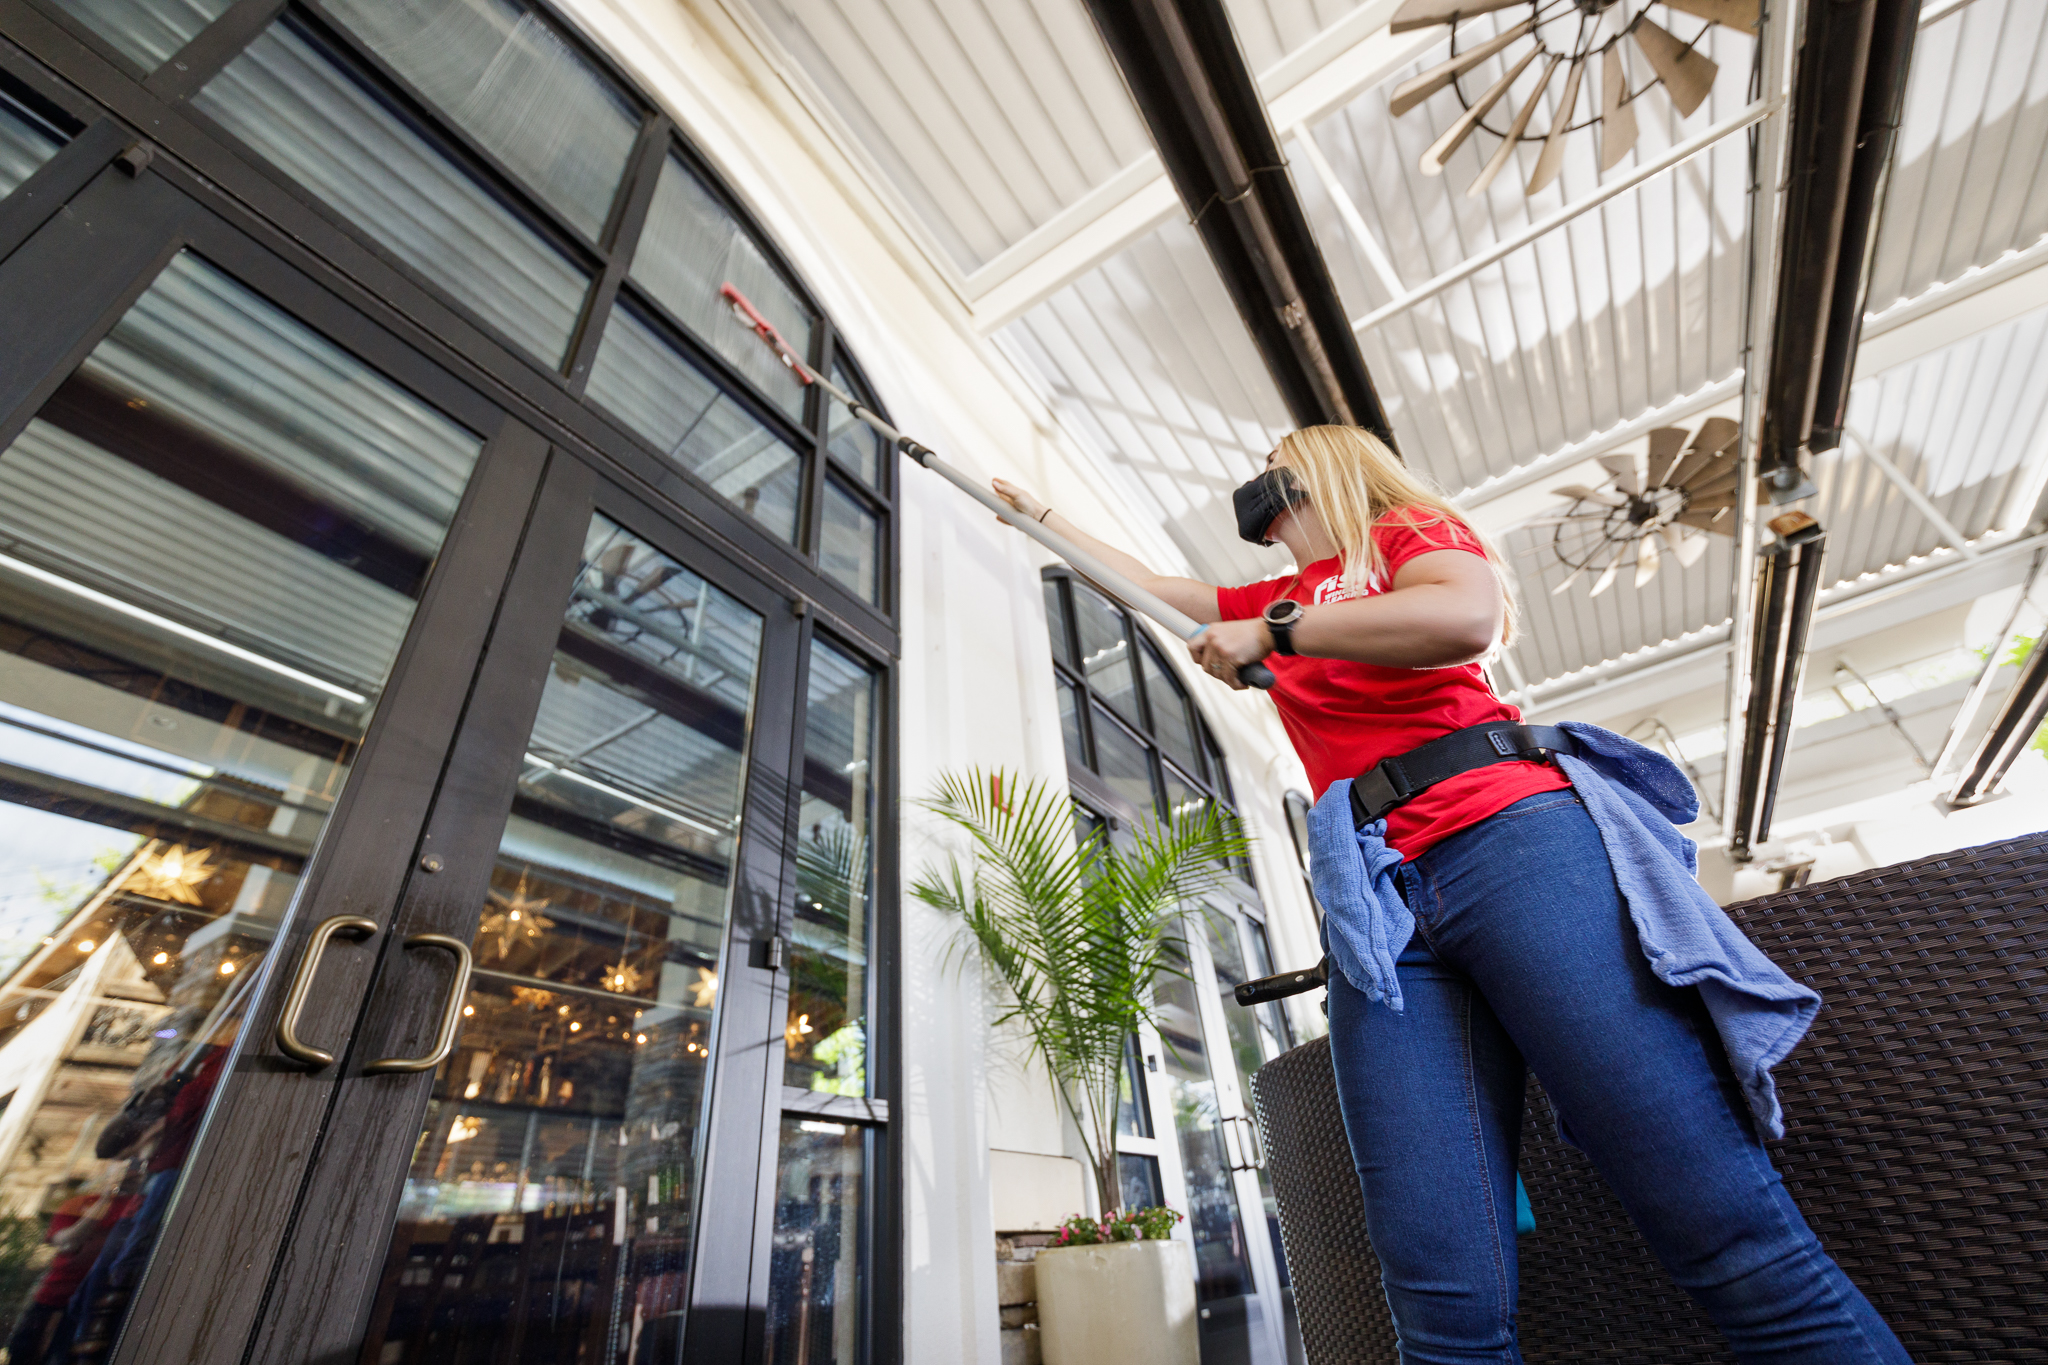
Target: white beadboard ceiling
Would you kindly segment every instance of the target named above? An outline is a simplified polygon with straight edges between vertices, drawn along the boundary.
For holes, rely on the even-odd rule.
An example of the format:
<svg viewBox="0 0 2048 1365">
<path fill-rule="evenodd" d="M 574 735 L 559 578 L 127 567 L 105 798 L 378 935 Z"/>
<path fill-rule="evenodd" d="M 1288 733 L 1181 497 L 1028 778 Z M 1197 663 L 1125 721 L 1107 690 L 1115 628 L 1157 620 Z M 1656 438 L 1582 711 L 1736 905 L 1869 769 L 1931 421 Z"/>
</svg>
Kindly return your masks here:
<svg viewBox="0 0 2048 1365">
<path fill-rule="evenodd" d="M 1739 372 L 1746 254 L 1747 138 L 1739 133 L 1360 335 L 1362 349 L 1408 460 L 1454 494 L 1581 443 Z M 1150 140 L 1080 0 L 751 0 L 755 13 L 959 274 L 968 275 L 1060 216 L 1093 211 L 1088 196 L 1147 160 Z M 1236 541 L 1227 498 L 1289 425 L 1287 412 L 1194 233 L 1179 214 L 1074 275 L 996 335 L 1068 430 L 1172 536 L 1196 575 L 1243 582 L 1284 568 L 1284 559 Z M 1524 229 L 1747 106 L 1753 40 L 1717 28 L 1701 44 L 1722 70 L 1706 102 L 1683 120 L 1660 89 L 1638 102 L 1638 146 L 1603 176 L 1591 134 L 1573 136 L 1558 181 L 1532 199 L 1521 192 L 1538 150 L 1529 143 L 1486 195 L 1464 193 L 1497 141 L 1478 133 L 1437 178 L 1419 173 L 1417 160 L 1462 108 L 1450 90 L 1397 120 L 1387 106 L 1397 82 L 1445 57 L 1442 41 L 1308 127 L 1336 183 L 1327 185 L 1291 136 L 1282 146 L 1348 314 L 1356 319 Z M 2048 7 L 2039 0 L 1974 0 L 1921 30 L 1871 278 L 1870 309 L 1878 312 L 2041 243 L 2048 223 Z M 1995 527 L 2042 435 L 2048 315 L 2029 314 L 1974 333 L 1949 319 L 1925 347 L 1855 385 L 1850 418 L 1972 538 Z M 1670 563 L 1641 591 L 1623 581 L 1595 600 L 1585 579 L 1552 598 L 1562 574 L 1543 528 L 1503 537 L 1524 589 L 1525 626 L 1512 658 L 1532 685 L 1725 623 L 1730 614 L 1733 544 L 1721 536 L 1691 570 Z M 1830 530 L 1830 580 L 1847 580 L 1936 551 L 1941 535 L 1855 448 L 1817 460 L 1815 513 Z M 1352 50 L 1363 4 L 1352 0 L 1229 0 L 1250 68 L 1265 73 Z M 1350 197 L 1395 279 L 1387 281 L 1345 226 L 1336 193 Z M 1465 78 L 1475 94 L 1506 68 L 1496 58 Z M 1559 91 L 1553 84 L 1531 127 L 1546 127 Z M 1502 109 L 1515 108 L 1535 81 L 1530 70 Z M 1690 38 L 1698 21 L 1670 14 L 1673 31 Z M 1514 23 L 1509 11 L 1469 26 Z"/>
</svg>

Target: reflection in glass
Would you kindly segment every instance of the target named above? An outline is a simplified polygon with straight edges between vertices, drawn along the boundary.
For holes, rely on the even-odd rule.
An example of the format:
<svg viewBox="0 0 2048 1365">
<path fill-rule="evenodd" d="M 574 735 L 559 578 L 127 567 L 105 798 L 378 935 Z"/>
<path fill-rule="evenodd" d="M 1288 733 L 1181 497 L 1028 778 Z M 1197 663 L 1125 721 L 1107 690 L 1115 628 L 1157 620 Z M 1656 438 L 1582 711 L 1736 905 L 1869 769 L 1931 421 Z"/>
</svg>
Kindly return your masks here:
<svg viewBox="0 0 2048 1365">
<path fill-rule="evenodd" d="M 829 402 L 827 442 L 832 455 L 853 472 L 872 489 L 879 489 L 883 455 L 887 448 L 881 436 L 857 418 L 847 406 L 834 399 Z M 843 370 L 835 365 L 832 375 L 833 383 L 841 389 L 860 397 Z"/>
<path fill-rule="evenodd" d="M 783 1084 L 801 1089 L 859 1096 L 867 1094 L 867 973 L 874 867 L 873 831 L 881 675 L 822 639 L 813 639 L 796 863 L 797 877 Z"/>
<path fill-rule="evenodd" d="M 688 469 L 776 535 L 792 544 L 796 541 L 802 470 L 801 456 L 714 384 L 621 303 L 614 307 L 591 374 L 587 392 L 683 468 Z"/>
<path fill-rule="evenodd" d="M 1253 1012 L 1266 1039 L 1268 1053 L 1275 1056 L 1292 1046 L 1291 1034 L 1283 1008 L 1278 1001 L 1270 1001 L 1254 1008 Z M 1252 978 L 1274 975 L 1277 970 L 1265 926 L 1258 920 L 1247 917 L 1244 923 L 1250 954 L 1250 971 Z"/>
<path fill-rule="evenodd" d="M 171 263 L 0 459 L 0 906 L 0 1168 L 0 1237 L 26 1254 L 0 1300 L 10 1363 L 103 1360 L 121 1324 L 312 848 L 335 804 L 480 444 L 476 437 L 188 252 Z"/>
<path fill-rule="evenodd" d="M 1157 815 L 1158 804 L 1148 749 L 1098 706 L 1093 710 L 1093 726 L 1099 773 L 1109 787 L 1133 806 L 1142 819 Z"/>
<path fill-rule="evenodd" d="M 328 0 L 324 9 L 356 32 L 380 57 L 593 240 L 600 237 L 639 128 L 639 117 L 630 102 L 539 14 L 514 0 Z"/>
<path fill-rule="evenodd" d="M 1043 587 L 1047 616 L 1048 628 L 1053 654 L 1056 660 L 1071 667 L 1073 662 L 1070 655 L 1069 634 L 1064 596 L 1057 580 L 1048 579 L 1043 581 Z"/>
<path fill-rule="evenodd" d="M 140 66 L 146 72 L 154 70 L 230 7 L 232 0 L 57 0 L 58 4 Z"/>
<path fill-rule="evenodd" d="M 191 101 L 222 126 L 516 343 L 553 365 L 563 357 L 585 293 L 587 274 L 549 245 L 495 197 L 401 120 L 365 83 L 287 18 L 271 25 Z"/>
<path fill-rule="evenodd" d="M 1139 653 L 1151 715 L 1153 733 L 1165 753 L 1191 774 L 1201 774 L 1195 722 L 1186 694 L 1149 647 L 1143 647 Z"/>
<path fill-rule="evenodd" d="M 6 197 L 54 154 L 66 140 L 63 134 L 31 111 L 0 92 L 0 198 Z"/>
<path fill-rule="evenodd" d="M 861 1290 L 868 1271 L 862 1222 L 866 1179 L 873 1145 L 861 1127 L 788 1116 L 782 1122 L 775 1191 L 775 1220 L 771 1244 L 765 1358 L 769 1365 L 858 1365 L 862 1336 Z"/>
<path fill-rule="evenodd" d="M 1246 1314 L 1236 1302 L 1256 1292 L 1223 1133 L 1218 1095 L 1202 1033 L 1194 984 L 1183 977 L 1162 975 L 1157 992 L 1166 1077 L 1188 1192 L 1188 1225 L 1195 1245 L 1198 1299 L 1209 1309 L 1201 1321 L 1205 1352 L 1235 1348 L 1248 1353 L 1235 1358 L 1249 1359 L 1250 1337 Z"/>
<path fill-rule="evenodd" d="M 805 386 L 748 327 L 737 322 L 721 291 L 726 283 L 736 286 L 801 356 L 809 353 L 811 313 L 732 214 L 679 159 L 672 154 L 664 164 L 631 267 L 631 276 L 698 338 L 715 349 L 793 418 L 802 418 Z"/>
<path fill-rule="evenodd" d="M 1155 1156 L 1121 1152 L 1118 1156 L 1119 1191 L 1125 1210 L 1167 1205 L 1159 1162 Z"/>
<path fill-rule="evenodd" d="M 1139 1041 L 1135 1033 L 1126 1042 L 1124 1071 L 1119 1081 L 1119 1107 L 1117 1131 L 1124 1135 L 1149 1138 L 1153 1133 L 1149 1099 Z"/>
<path fill-rule="evenodd" d="M 826 573 L 866 602 L 877 602 L 881 579 L 880 521 L 858 499 L 832 478 L 824 483 L 819 563 Z"/>
<path fill-rule="evenodd" d="M 1096 591 L 1076 582 L 1071 584 L 1083 669 L 1092 688 L 1133 723 L 1142 723 L 1137 703 L 1135 676 L 1130 658 L 1131 646 L 1125 632 L 1125 619 L 1122 612 Z"/>
<path fill-rule="evenodd" d="M 1063 737 L 1067 757 L 1071 764 L 1083 767 L 1089 766 L 1081 727 L 1080 706 L 1077 690 L 1071 684 L 1059 683 L 1057 689 Z"/>
<path fill-rule="evenodd" d="M 762 626 L 760 616 L 602 515 L 594 517 L 474 941 L 476 968 L 457 1049 L 441 1067 L 405 1189 L 363 1358 L 386 1364 L 455 1360 L 674 1360 L 682 1334 L 716 1010 Z"/>
</svg>

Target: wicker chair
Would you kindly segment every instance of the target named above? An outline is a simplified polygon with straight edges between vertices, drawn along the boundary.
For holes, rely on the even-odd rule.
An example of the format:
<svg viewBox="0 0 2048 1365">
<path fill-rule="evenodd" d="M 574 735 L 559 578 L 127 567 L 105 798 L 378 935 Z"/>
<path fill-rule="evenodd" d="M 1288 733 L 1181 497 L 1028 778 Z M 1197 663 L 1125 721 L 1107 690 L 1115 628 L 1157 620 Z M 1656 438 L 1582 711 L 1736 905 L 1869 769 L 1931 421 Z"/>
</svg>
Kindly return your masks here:
<svg viewBox="0 0 2048 1365">
<path fill-rule="evenodd" d="M 1731 914 L 1767 953 L 1822 994 L 1825 1005 L 1811 1034 L 1777 1074 L 1788 1137 L 1773 1153 L 1790 1189 L 1824 1244 L 1894 1326 L 1915 1362 L 2048 1363 L 2048 836 L 2031 836 L 1783 892 L 1730 907 Z M 1731 1360 L 1704 1317 L 1664 1274 L 1586 1158 L 1558 1142 L 1548 1100 L 1532 1081 L 1520 1168 L 1537 1216 L 1537 1232 L 1520 1240 L 1522 1350 L 1529 1363 L 1610 1361 L 1660 1365 Z M 1297 1048 L 1258 1071 L 1254 1086 L 1309 1365 L 1393 1365 L 1398 1356 L 1330 1079 L 1326 1039 Z"/>
</svg>

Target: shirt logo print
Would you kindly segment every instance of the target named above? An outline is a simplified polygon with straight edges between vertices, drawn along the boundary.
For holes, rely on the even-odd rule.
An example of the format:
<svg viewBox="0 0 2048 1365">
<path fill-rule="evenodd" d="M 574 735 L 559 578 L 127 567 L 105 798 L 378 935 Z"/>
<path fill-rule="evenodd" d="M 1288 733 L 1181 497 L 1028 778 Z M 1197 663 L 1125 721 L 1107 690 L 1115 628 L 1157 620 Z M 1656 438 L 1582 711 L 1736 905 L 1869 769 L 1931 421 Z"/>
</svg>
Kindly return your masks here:
<svg viewBox="0 0 2048 1365">
<path fill-rule="evenodd" d="M 1318 605 L 1361 598 L 1377 594 L 1380 589 L 1377 575 L 1369 575 L 1363 585 L 1354 587 L 1345 585 L 1342 575 L 1338 573 L 1332 575 L 1321 582 L 1314 592 L 1313 603 Z"/>
</svg>

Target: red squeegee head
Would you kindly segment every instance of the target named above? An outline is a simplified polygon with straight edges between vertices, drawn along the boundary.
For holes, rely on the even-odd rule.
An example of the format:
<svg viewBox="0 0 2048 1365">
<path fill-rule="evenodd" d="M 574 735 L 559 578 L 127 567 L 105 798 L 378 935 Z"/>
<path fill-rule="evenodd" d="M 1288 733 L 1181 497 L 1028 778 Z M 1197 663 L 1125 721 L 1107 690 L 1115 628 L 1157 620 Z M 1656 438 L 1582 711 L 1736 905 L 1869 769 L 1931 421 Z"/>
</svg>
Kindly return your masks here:
<svg viewBox="0 0 2048 1365">
<path fill-rule="evenodd" d="M 784 364 L 795 372 L 804 385 L 813 383 L 814 376 L 795 351 L 781 336 L 773 324 L 766 320 L 736 286 L 728 282 L 722 285 L 720 293 L 730 304 L 736 316 L 774 349 Z"/>
</svg>

